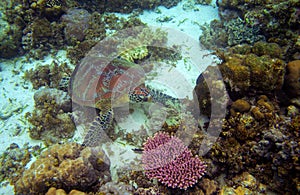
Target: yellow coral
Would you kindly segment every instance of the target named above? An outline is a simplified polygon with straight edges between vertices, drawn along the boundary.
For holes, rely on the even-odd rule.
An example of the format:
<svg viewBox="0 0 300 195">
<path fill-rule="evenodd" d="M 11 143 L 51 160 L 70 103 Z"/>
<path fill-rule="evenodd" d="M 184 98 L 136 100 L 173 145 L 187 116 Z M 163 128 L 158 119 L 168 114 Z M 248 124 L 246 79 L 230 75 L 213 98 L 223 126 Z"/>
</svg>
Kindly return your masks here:
<svg viewBox="0 0 300 195">
<path fill-rule="evenodd" d="M 143 47 L 138 47 L 131 50 L 125 52 L 120 55 L 122 58 L 128 61 L 133 62 L 136 60 L 140 60 L 144 58 L 148 55 L 148 50 L 146 46 L 141 46 Z"/>
</svg>

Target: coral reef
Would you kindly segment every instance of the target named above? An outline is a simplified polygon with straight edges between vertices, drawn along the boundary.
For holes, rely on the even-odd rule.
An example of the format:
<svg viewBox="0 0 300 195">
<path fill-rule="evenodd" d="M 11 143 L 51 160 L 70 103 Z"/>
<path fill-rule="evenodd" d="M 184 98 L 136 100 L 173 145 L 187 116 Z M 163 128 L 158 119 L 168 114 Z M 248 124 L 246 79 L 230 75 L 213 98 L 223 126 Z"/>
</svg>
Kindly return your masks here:
<svg viewBox="0 0 300 195">
<path fill-rule="evenodd" d="M 156 195 L 161 194 L 159 190 L 160 189 L 158 189 L 155 187 L 151 187 L 147 188 L 139 188 L 135 191 L 134 195 Z"/>
<path fill-rule="evenodd" d="M 216 67 L 209 67 L 198 77 L 195 89 L 199 103 L 201 114 L 211 117 L 211 107 L 221 104 L 211 96 L 215 93 L 223 93 L 222 100 L 226 99 L 226 115 L 223 119 L 222 130 L 219 138 L 212 148 L 204 157 L 206 161 L 210 161 L 212 165 L 207 168 L 207 176 L 216 179 L 220 172 L 226 171 L 226 185 L 220 186 L 219 194 L 226 194 L 231 193 L 240 194 L 263 193 L 288 193 L 293 194 L 299 192 L 299 178 L 299 162 L 298 158 L 299 152 L 299 135 L 296 131 L 299 127 L 299 103 L 299 73 L 298 60 L 292 60 L 292 51 L 286 48 L 293 48 L 293 38 L 287 42 L 275 40 L 264 33 L 269 42 L 260 41 L 249 44 L 238 44 L 223 50 L 217 49 L 214 53 L 222 60 Z M 222 1 L 223 6 L 227 5 L 227 9 L 231 9 L 238 5 L 245 6 L 236 1 Z M 211 80 L 215 81 L 222 80 L 226 87 L 225 91 L 215 85 L 211 85 Z M 201 133 L 192 140 L 191 148 L 199 147 L 198 141 L 203 137 Z M 224 47 L 228 46 L 227 40 L 218 42 Z M 208 125 L 213 125 L 215 121 L 211 119 L 208 124 L 204 125 L 205 130 Z M 280 33 L 284 33 L 284 29 L 275 35 L 281 37 Z M 220 77 L 216 76 L 218 71 L 223 75 Z M 248 5 L 255 6 L 251 0 Z M 210 25 L 222 25 L 216 23 Z"/>
<path fill-rule="evenodd" d="M 75 189 L 85 192 L 89 192 L 93 190 L 93 186 L 102 184 L 110 180 L 109 165 L 109 161 L 101 148 L 86 148 L 76 143 L 67 143 L 65 144 L 56 144 L 51 147 L 42 153 L 38 159 L 31 165 L 29 169 L 23 172 L 23 174 L 15 184 L 15 194 L 45 194 L 51 186 L 52 187 L 68 191 Z"/>
<path fill-rule="evenodd" d="M 67 113 L 71 111 L 71 105 L 70 98 L 65 92 L 55 89 L 42 88 L 36 92 L 34 96 L 35 102 L 35 110 L 31 113 L 26 113 L 25 117 L 27 118 L 29 122 L 34 126 L 29 129 L 29 134 L 31 138 L 36 139 L 40 139 L 44 141 L 46 145 L 59 142 L 63 139 L 71 138 L 74 134 L 75 126 L 69 114 Z"/>
<path fill-rule="evenodd" d="M 169 8 L 178 4 L 177 3 L 181 1 L 179 0 L 169 0 L 165 1 L 155 0 L 147 0 L 135 1 L 115 0 L 106 1 L 98 0 L 92 0 L 87 2 L 82 0 L 77 0 L 80 5 L 84 7 L 88 7 L 94 11 L 99 11 L 100 13 L 107 12 L 114 12 L 129 13 L 136 9 L 153 9 L 160 5 L 162 5 L 168 8 Z"/>
<path fill-rule="evenodd" d="M 258 41 L 266 40 L 264 36 L 259 34 L 259 29 L 251 27 L 246 26 L 246 22 L 240 18 L 232 19 L 228 21 L 223 22 L 218 20 L 214 20 L 209 24 L 202 26 L 203 33 L 200 37 L 200 41 L 204 46 L 208 48 L 213 49 L 221 47 L 232 46 L 240 44 L 252 44 Z"/>
<path fill-rule="evenodd" d="M 101 14 L 97 12 L 93 12 L 90 17 L 90 20 L 85 24 L 80 25 L 89 27 L 80 34 L 85 37 L 83 41 L 72 42 L 73 46 L 67 49 L 67 55 L 74 64 L 78 63 L 80 59 L 84 57 L 87 51 L 88 51 L 100 41 L 98 40 L 103 40 L 110 32 L 114 32 L 120 30 L 129 28 L 137 26 L 144 25 L 138 18 L 134 17 L 130 17 L 127 19 L 119 17 L 114 14 L 107 13 L 105 14 Z M 74 26 L 74 22 L 68 24 L 75 27 L 72 29 L 78 29 L 78 27 Z M 71 32 L 71 34 L 75 34 L 78 32 Z"/>
<path fill-rule="evenodd" d="M 5 43 L 2 51 L 9 51 L 10 44 L 13 43 L 16 48 L 10 52 L 5 55 L 11 55 L 8 57 L 13 57 L 28 51 L 29 57 L 37 58 L 41 58 L 45 55 L 49 53 L 50 50 L 54 48 L 59 49 L 64 45 L 63 29 L 63 25 L 59 23 L 59 18 L 64 12 L 65 7 L 72 5 L 66 5 L 64 0 L 38 0 L 40 1 L 32 0 L 27 1 L 15 0 L 10 1 L 4 1 L 0 3 L 3 5 L 3 12 L 6 20 L 11 27 L 11 31 L 7 31 L 8 35 Z"/>
<path fill-rule="evenodd" d="M 207 178 L 203 178 L 203 181 L 199 183 L 199 185 L 203 190 L 205 195 L 212 195 L 218 192 L 218 184 L 215 180 L 211 180 Z"/>
<path fill-rule="evenodd" d="M 219 8 L 219 12 L 221 17 L 221 21 L 212 21 L 210 24 L 203 28 L 204 32 L 201 36 L 200 39 L 203 45 L 209 48 L 232 46 L 244 43 L 252 44 L 259 40 L 265 40 L 268 42 L 274 42 L 287 49 L 285 51 L 285 56 L 288 60 L 299 59 L 299 47 L 297 44 L 299 37 L 299 8 L 300 4 L 299 1 L 289 0 L 288 1 L 280 0 L 275 2 L 267 1 L 229 1 L 217 1 Z"/>
<path fill-rule="evenodd" d="M 64 26 L 62 24 L 55 21 L 53 22 L 48 21 L 46 18 L 37 18 L 31 22 L 25 27 L 23 31 L 22 42 L 22 49 L 26 52 L 28 52 L 28 57 L 31 57 L 36 59 L 40 59 L 46 55 L 49 54 L 50 49 L 58 49 L 62 48 L 64 44 L 63 29 Z"/>
<path fill-rule="evenodd" d="M 231 104 L 231 110 L 228 117 L 224 121 L 222 129 L 221 136 L 207 156 L 214 161 L 220 164 L 219 171 L 226 170 L 228 174 L 233 176 L 242 171 L 247 171 L 263 183 L 267 184 L 265 188 L 281 192 L 296 192 L 297 181 L 293 179 L 299 176 L 296 172 L 299 167 L 299 163 L 296 156 L 299 155 L 299 135 L 295 133 L 293 126 L 294 120 L 298 116 L 292 116 L 285 119 L 288 116 L 283 116 L 280 112 L 279 106 L 275 99 L 271 99 L 264 95 L 257 97 L 244 97 L 244 99 L 238 100 Z M 251 109 L 236 109 L 236 102 L 246 102 L 251 105 Z M 252 190 L 259 191 L 258 188 L 251 188 L 242 185 L 238 190 Z M 221 193 L 230 189 L 223 187 Z"/>
<path fill-rule="evenodd" d="M 148 139 L 144 146 L 144 150 L 142 156 L 143 167 L 145 171 L 146 176 L 150 179 L 156 179 L 169 187 L 174 188 L 186 189 L 191 186 L 198 182 L 199 179 L 205 174 L 205 170 L 206 166 L 198 157 L 192 157 L 191 152 L 178 137 L 170 136 L 168 134 L 163 132 L 158 132 L 153 137 Z"/>
<path fill-rule="evenodd" d="M 154 32 L 149 28 L 142 28 L 140 32 L 139 28 L 136 35 L 134 31 L 130 33 L 134 33 L 127 37 L 126 38 L 118 47 L 118 51 L 116 52 L 120 53 L 120 57 L 121 57 L 127 60 L 127 61 L 134 62 L 141 60 L 150 55 L 150 53 L 148 49 L 148 47 L 159 44 L 159 45 L 163 45 L 166 43 L 167 39 L 167 33 L 160 29 L 158 29 Z M 152 35 L 155 34 L 155 36 Z"/>
</svg>

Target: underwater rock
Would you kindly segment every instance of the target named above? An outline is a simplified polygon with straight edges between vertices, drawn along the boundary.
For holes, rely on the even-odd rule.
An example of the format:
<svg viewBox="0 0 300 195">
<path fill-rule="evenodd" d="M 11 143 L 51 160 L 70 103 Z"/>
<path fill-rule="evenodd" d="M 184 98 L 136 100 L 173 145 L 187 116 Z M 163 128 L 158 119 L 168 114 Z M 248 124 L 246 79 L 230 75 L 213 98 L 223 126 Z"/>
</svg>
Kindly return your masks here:
<svg viewBox="0 0 300 195">
<path fill-rule="evenodd" d="M 287 64 L 287 72 L 285 77 L 284 88 L 283 88 L 291 98 L 299 98 L 300 96 L 300 60 L 294 60 L 296 61 L 292 61 Z"/>
<path fill-rule="evenodd" d="M 99 148 L 86 148 L 76 143 L 67 143 L 65 144 L 58 144 L 54 145 L 42 153 L 38 159 L 32 164 L 28 170 L 24 171 L 22 176 L 15 184 L 15 193 L 18 194 L 33 194 L 31 195 L 45 194 L 50 187 L 56 187 L 68 191 L 75 189 L 88 192 L 95 185 L 106 182 L 110 179 L 109 167 L 110 163 L 104 152 Z"/>
<path fill-rule="evenodd" d="M 89 22 L 91 18 L 91 15 L 87 10 L 75 8 L 71 8 L 73 9 L 69 9 L 66 14 L 65 14 L 61 17 L 61 21 L 66 24 L 64 31 L 64 33 L 66 40 L 70 42 L 70 43 L 78 41 L 83 41 L 86 35 L 85 32 L 89 27 Z"/>
<path fill-rule="evenodd" d="M 194 89 L 196 96 L 194 99 L 197 99 L 199 103 L 200 112 L 204 115 L 209 116 L 211 115 L 212 106 L 214 106 L 214 114 L 217 115 L 224 115 L 224 109 L 221 109 L 226 107 L 229 101 L 229 96 L 226 90 L 223 80 L 222 75 L 220 75 L 220 72 L 217 66 L 208 66 L 206 70 L 202 73 L 200 75 L 197 79 L 196 84 L 197 84 Z"/>
</svg>

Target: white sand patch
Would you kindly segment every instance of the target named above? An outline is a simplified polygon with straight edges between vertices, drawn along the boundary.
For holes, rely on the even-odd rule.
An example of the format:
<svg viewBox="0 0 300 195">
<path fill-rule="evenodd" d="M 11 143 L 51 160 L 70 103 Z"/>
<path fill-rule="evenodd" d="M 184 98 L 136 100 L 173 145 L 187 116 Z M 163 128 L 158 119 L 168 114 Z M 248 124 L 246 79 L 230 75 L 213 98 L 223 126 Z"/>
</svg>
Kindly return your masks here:
<svg viewBox="0 0 300 195">
<path fill-rule="evenodd" d="M 184 0 L 176 6 L 169 9 L 162 6 L 160 6 L 154 11 L 145 11 L 140 17 L 141 20 L 149 25 L 174 28 L 183 32 L 192 37 L 193 39 L 198 40 L 202 32 L 200 26 L 211 21 L 215 19 L 219 19 L 218 12 L 217 8 L 212 6 L 202 5 L 197 5 L 193 4 L 193 1 L 188 0 Z M 187 9 L 186 5 L 190 5 Z"/>
</svg>

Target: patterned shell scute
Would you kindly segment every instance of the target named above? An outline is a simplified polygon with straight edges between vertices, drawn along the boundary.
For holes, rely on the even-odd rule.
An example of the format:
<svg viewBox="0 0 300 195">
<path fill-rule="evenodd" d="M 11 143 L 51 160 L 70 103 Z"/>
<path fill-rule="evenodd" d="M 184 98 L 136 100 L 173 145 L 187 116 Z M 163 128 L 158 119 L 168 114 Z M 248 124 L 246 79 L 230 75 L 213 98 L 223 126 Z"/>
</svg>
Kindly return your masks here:
<svg viewBox="0 0 300 195">
<path fill-rule="evenodd" d="M 116 101 L 120 100 L 120 102 L 128 101 L 128 98 L 124 98 L 125 96 L 127 97 L 129 91 L 134 89 L 137 85 L 141 83 L 144 77 L 144 72 L 142 68 L 136 64 L 127 61 L 122 59 L 116 58 L 112 60 L 102 57 L 95 57 L 91 56 L 83 59 L 81 63 L 76 67 L 71 77 L 69 89 L 72 99 L 76 103 L 84 106 L 95 107 L 95 103 L 112 98 Z"/>
</svg>

